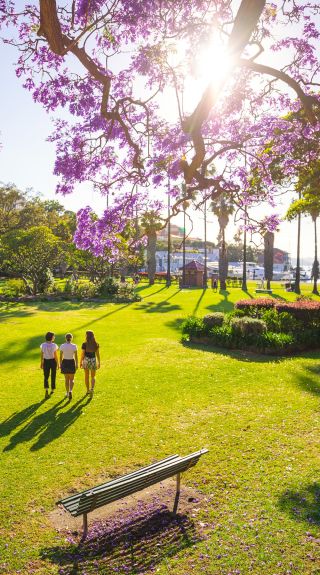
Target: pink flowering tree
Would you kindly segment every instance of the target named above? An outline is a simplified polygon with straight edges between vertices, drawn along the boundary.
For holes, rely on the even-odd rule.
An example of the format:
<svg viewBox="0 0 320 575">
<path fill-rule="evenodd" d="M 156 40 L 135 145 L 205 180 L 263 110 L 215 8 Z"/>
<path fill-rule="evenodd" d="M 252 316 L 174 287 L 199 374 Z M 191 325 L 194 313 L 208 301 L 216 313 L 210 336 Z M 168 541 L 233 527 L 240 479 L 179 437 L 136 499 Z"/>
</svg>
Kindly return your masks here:
<svg viewBox="0 0 320 575">
<path fill-rule="evenodd" d="M 282 165 L 289 179 L 294 172 L 296 159 L 290 155 L 298 134 L 313 139 L 318 129 L 319 23 L 320 6 L 317 1 L 274 0 L 242 0 L 240 4 L 235 0 L 174 0 L 41 0 L 33 4 L 0 0 L 1 25 L 5 42 L 16 45 L 18 52 L 16 72 L 37 103 L 56 116 L 56 126 L 51 138 L 56 147 L 55 174 L 59 176 L 58 193 L 69 194 L 79 182 L 89 182 L 106 195 L 112 187 L 115 200 L 100 219 L 93 218 L 90 207 L 79 212 L 76 245 L 100 255 L 106 246 L 117 251 L 117 233 L 122 231 L 135 214 L 154 210 L 155 191 L 167 187 L 173 196 L 171 215 L 177 214 L 184 201 L 200 197 L 215 202 L 223 193 L 240 209 L 266 201 L 273 202 L 276 189 L 270 170 L 272 155 L 264 153 L 266 142 L 271 141 L 285 160 Z M 289 112 L 302 112 L 294 127 L 285 119 Z M 252 175 L 258 171 L 263 185 L 251 190 Z M 271 232 L 279 224 L 274 216 L 263 224 Z M 184 193 L 177 195 L 177 188 L 184 181 L 186 185 Z"/>
</svg>

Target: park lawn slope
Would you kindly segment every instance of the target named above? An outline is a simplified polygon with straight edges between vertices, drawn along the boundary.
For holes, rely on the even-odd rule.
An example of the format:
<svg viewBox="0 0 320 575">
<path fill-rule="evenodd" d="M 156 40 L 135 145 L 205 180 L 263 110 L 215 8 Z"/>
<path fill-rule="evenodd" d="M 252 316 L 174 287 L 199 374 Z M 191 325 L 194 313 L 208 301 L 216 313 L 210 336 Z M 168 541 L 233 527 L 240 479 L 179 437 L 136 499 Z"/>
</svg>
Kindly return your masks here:
<svg viewBox="0 0 320 575">
<path fill-rule="evenodd" d="M 319 353 L 310 353 L 297 358 L 276 359 L 233 352 L 211 351 L 200 346 L 184 347 L 180 342 L 179 324 L 188 315 L 233 308 L 234 301 L 248 296 L 239 289 L 231 289 L 230 293 L 212 294 L 211 290 L 182 290 L 155 285 L 151 288 L 141 287 L 142 301 L 134 304 L 60 303 L 29 305 L 10 304 L 1 306 L 0 440 L 1 444 L 1 538 L 0 567 L 4 573 L 59 573 L 116 573 L 107 557 L 99 554 L 82 558 L 74 572 L 74 546 L 53 528 L 49 516 L 57 500 L 74 489 L 82 489 L 174 453 L 184 454 L 206 446 L 211 451 L 183 477 L 183 482 L 198 490 L 205 500 L 191 519 L 200 535 L 198 543 L 163 547 L 152 563 L 144 556 L 145 568 L 140 572 L 180 575 L 187 573 L 234 574 L 317 574 L 319 555 L 319 446 L 320 416 Z M 59 375 L 56 393 L 45 403 L 39 364 L 39 346 L 47 329 L 57 332 L 56 342 L 61 343 L 65 332 L 72 331 L 76 344 L 81 345 L 86 329 L 93 329 L 101 346 L 102 368 L 98 373 L 96 391 L 92 402 L 84 395 L 83 373 L 77 373 L 73 402 L 64 402 L 63 377 Z M 119 561 L 119 573 L 139 573 L 126 554 Z M 58 566 L 59 548 L 65 551 L 62 565 Z M 160 547 L 165 535 L 160 530 L 157 543 Z M 279 291 L 279 297 L 295 296 Z"/>
</svg>

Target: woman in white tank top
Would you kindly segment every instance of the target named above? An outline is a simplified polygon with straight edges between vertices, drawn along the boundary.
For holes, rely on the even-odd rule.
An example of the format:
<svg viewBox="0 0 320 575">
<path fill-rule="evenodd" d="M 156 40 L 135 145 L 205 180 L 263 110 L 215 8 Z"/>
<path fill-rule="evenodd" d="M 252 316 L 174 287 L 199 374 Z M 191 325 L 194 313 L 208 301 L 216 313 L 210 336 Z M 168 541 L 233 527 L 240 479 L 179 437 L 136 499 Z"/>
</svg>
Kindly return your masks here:
<svg viewBox="0 0 320 575">
<path fill-rule="evenodd" d="M 60 361 L 61 373 L 63 373 L 65 377 L 66 396 L 71 400 L 72 398 L 72 392 L 74 384 L 74 378 L 75 372 L 78 367 L 78 361 L 77 346 L 72 343 L 73 335 L 69 333 L 65 335 L 66 342 L 60 346 Z"/>
</svg>

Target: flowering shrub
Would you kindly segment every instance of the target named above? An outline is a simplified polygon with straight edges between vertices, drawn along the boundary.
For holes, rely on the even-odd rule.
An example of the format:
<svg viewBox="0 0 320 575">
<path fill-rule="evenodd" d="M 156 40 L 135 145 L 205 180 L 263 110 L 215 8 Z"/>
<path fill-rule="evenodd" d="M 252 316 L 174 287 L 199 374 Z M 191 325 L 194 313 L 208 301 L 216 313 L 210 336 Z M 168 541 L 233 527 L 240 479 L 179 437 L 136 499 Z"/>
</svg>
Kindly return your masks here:
<svg viewBox="0 0 320 575">
<path fill-rule="evenodd" d="M 256 298 L 258 299 L 244 300 L 237 301 L 235 305 L 236 310 L 240 310 L 244 312 L 246 316 L 257 318 L 265 319 L 265 317 L 271 321 L 272 314 L 265 316 L 266 312 L 273 309 L 277 314 L 290 314 L 295 320 L 300 322 L 299 326 L 303 328 L 307 326 L 316 326 L 320 325 L 320 302 L 308 299 L 303 299 L 293 302 L 286 302 L 265 298 Z M 291 331 L 298 327 L 291 322 L 291 328 L 285 327 L 285 322 L 289 323 L 288 316 L 282 316 L 282 318 L 278 318 L 278 321 L 282 321 L 284 325 L 274 331 Z M 276 319 L 275 314 L 272 318 Z M 271 324 L 269 329 L 272 329 Z"/>
<path fill-rule="evenodd" d="M 320 302 L 316 301 L 301 300 L 294 302 L 282 302 L 277 304 L 276 307 L 278 313 L 286 312 L 290 314 L 297 320 L 305 326 L 314 325 L 320 325 Z"/>
</svg>

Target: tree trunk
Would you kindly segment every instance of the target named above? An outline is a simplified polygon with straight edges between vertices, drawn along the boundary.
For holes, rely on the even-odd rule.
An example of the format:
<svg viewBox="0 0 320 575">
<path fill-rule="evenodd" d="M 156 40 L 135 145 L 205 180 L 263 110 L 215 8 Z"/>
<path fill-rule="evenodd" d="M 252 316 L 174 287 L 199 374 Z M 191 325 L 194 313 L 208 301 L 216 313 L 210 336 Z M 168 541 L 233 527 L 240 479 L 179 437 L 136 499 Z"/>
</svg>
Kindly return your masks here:
<svg viewBox="0 0 320 575">
<path fill-rule="evenodd" d="M 154 284 L 154 280 L 156 269 L 156 259 L 155 255 L 156 253 L 156 249 L 157 235 L 155 230 L 150 230 L 148 234 L 147 253 L 147 266 L 149 282 L 149 286 Z"/>
<path fill-rule="evenodd" d="M 224 227 L 221 231 L 222 237 L 221 243 L 219 251 L 219 275 L 220 289 L 222 290 L 226 290 L 226 281 L 228 273 L 228 265 L 227 248 L 225 240 L 225 232 Z"/>
<path fill-rule="evenodd" d="M 273 278 L 273 259 L 274 237 L 274 233 L 268 231 L 264 235 L 264 268 L 265 278 L 267 282 L 267 289 L 270 290 L 271 288 L 271 282 Z"/>
<path fill-rule="evenodd" d="M 317 256 L 317 228 L 316 224 L 317 222 L 317 218 L 313 218 L 314 226 L 314 259 L 312 272 L 313 280 L 313 288 L 312 293 L 318 295 L 319 295 L 319 293 L 317 287 L 317 282 L 319 278 L 319 264 Z"/>
<path fill-rule="evenodd" d="M 295 281 L 295 285 L 294 289 L 295 293 L 300 294 L 300 249 L 301 229 L 301 215 L 299 212 L 298 216 L 298 220 L 297 241 L 297 255 L 296 268 Z M 301 197 L 301 192 L 299 195 L 299 200 Z"/>
</svg>

